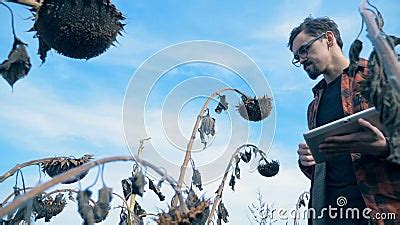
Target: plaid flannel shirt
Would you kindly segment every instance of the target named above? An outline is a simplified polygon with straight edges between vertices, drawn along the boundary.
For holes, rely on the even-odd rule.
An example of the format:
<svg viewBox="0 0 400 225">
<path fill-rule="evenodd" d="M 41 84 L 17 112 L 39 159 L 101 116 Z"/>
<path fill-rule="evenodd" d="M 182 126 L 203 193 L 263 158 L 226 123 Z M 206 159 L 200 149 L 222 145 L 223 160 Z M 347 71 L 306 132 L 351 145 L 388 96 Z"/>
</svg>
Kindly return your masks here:
<svg viewBox="0 0 400 225">
<path fill-rule="evenodd" d="M 355 153 L 351 153 L 352 162 L 358 185 L 367 207 L 371 209 L 371 218 L 381 217 L 382 213 L 394 213 L 396 218 L 392 220 L 373 219 L 379 224 L 400 224 L 400 164 L 387 161 L 384 157 Z M 342 73 L 341 84 L 341 93 L 343 110 L 346 117 L 347 116 L 373 106 L 364 98 L 356 92 L 360 87 L 359 82 L 365 79 L 368 74 L 367 60 L 361 59 L 356 72 L 352 76 L 346 68 Z M 316 116 L 320 98 L 326 85 L 326 81 L 323 79 L 313 88 L 314 98 L 308 108 L 308 126 L 311 130 L 316 127 Z M 315 166 L 305 167 L 300 164 L 300 168 L 307 177 L 313 180 L 313 175 L 315 171 Z"/>
</svg>

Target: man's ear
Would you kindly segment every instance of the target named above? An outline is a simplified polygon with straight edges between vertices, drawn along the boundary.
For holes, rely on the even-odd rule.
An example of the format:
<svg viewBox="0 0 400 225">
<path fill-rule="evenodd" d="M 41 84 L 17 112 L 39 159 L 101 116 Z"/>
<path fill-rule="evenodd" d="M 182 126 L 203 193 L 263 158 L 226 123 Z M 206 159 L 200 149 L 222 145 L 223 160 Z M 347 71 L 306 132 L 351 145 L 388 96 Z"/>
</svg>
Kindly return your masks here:
<svg viewBox="0 0 400 225">
<path fill-rule="evenodd" d="M 333 32 L 331 31 L 327 31 L 326 33 L 326 37 L 328 42 L 328 46 L 330 47 L 334 46 L 333 45 L 336 41 L 336 39 Z"/>
</svg>

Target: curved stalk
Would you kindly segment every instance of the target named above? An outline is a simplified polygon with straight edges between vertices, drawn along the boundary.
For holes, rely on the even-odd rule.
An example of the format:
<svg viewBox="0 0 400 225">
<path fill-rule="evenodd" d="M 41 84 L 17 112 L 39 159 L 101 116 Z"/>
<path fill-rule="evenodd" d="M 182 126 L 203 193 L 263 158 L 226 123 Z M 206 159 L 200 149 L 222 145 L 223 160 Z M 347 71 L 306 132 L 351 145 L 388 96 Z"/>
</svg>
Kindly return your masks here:
<svg viewBox="0 0 400 225">
<path fill-rule="evenodd" d="M 12 198 L 14 195 L 15 197 L 15 193 L 13 192 L 7 196 L 0 205 L 1 206 L 5 206 L 3 205 L 7 204 L 8 200 Z M 32 189 L 32 187 L 27 187 L 24 189 L 29 190 L 27 189 Z"/>
<path fill-rule="evenodd" d="M 130 203 L 128 213 L 128 217 L 131 219 L 128 221 L 129 225 L 131 225 L 132 221 L 131 220 L 132 218 L 130 214 L 134 211 L 135 206 L 136 202 L 136 199 L 135 201 L 136 195 L 134 194 L 133 193 L 130 197 Z M 137 159 L 140 163 L 141 158 L 142 160 L 142 155 L 144 147 L 144 141 L 150 140 L 152 138 L 147 138 L 145 139 L 141 139 L 140 142 L 138 149 Z M 135 173 L 136 173 L 140 170 L 139 169 L 137 166 L 134 172 Z M 128 205 L 127 206 L 128 208 Z"/>
<path fill-rule="evenodd" d="M 376 23 L 375 17 L 372 12 L 368 10 L 367 4 L 367 0 L 361 0 L 360 2 L 359 9 L 360 13 L 366 24 L 368 33 L 368 37 L 372 43 L 375 48 L 377 53 L 383 64 L 384 69 L 387 71 L 388 80 L 391 81 L 391 85 L 395 89 L 400 92 L 400 63 L 398 62 L 398 58 L 395 52 L 391 48 Z"/>
<path fill-rule="evenodd" d="M 249 144 L 243 144 L 235 150 L 235 151 L 232 155 L 224 174 L 223 178 L 219 187 L 217 191 L 217 195 L 214 200 L 213 206 L 210 212 L 207 225 L 213 222 L 213 216 L 216 209 L 220 202 L 227 177 L 231 167 L 232 167 L 233 159 L 234 161 L 236 155 L 239 153 L 242 148 L 247 147 L 254 147 L 258 149 L 255 145 Z M 258 151 L 261 152 L 263 151 Z"/>
<path fill-rule="evenodd" d="M 61 174 L 46 182 L 36 187 L 15 199 L 15 200 L 5 207 L 0 210 L 0 218 L 8 214 L 16 209 L 20 207 L 29 200 L 35 196 L 43 192 L 49 188 L 54 186 L 67 180 L 86 172 L 92 168 L 106 163 L 118 161 L 132 161 L 139 162 L 132 156 L 115 156 L 111 157 L 108 157 L 88 162 L 78 167 L 76 167 L 66 172 Z M 176 185 L 176 181 L 171 177 L 167 175 L 158 167 L 146 161 L 142 160 L 140 163 L 145 166 L 149 167 L 156 172 L 162 176 L 168 181 L 175 191 L 180 203 L 180 208 L 184 213 L 188 213 L 189 211 L 186 206 L 185 202 L 180 189 L 178 189 Z"/>
<path fill-rule="evenodd" d="M 47 158 L 34 160 L 30 161 L 20 164 L 18 164 L 12 168 L 0 177 L 0 184 L 8 178 L 12 176 L 19 170 L 26 167 L 34 165 L 38 165 L 46 163 L 50 161 L 64 158 L 66 157 L 50 157 L 52 158 Z"/>
<path fill-rule="evenodd" d="M 190 137 L 189 143 L 187 144 L 187 148 L 184 160 L 182 165 L 181 165 L 179 178 L 178 181 L 178 188 L 181 189 L 182 187 L 187 168 L 189 161 L 190 161 L 193 144 L 201 121 L 202 116 L 205 112 L 211 100 L 212 99 L 217 96 L 226 91 L 233 91 L 238 93 L 242 95 L 244 95 L 243 93 L 236 89 L 232 88 L 223 88 L 213 93 L 209 96 L 204 104 L 201 109 L 198 115 Z M 172 202 L 172 207 L 176 207 L 178 202 L 177 202 L 175 196 Z"/>
<path fill-rule="evenodd" d="M 27 6 L 31 7 L 35 9 L 39 9 L 41 5 L 42 4 L 34 0 L 5 0 L 5 2 L 10 2 L 23 5 L 26 6 Z"/>
</svg>

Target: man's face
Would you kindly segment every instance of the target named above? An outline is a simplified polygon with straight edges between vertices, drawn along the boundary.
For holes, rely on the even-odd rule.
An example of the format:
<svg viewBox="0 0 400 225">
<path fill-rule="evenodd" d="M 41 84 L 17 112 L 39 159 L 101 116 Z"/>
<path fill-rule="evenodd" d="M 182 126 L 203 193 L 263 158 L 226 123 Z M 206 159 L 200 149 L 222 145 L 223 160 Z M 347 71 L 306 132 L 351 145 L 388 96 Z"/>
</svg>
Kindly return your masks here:
<svg viewBox="0 0 400 225">
<path fill-rule="evenodd" d="M 329 52 L 327 49 L 327 45 L 324 40 L 326 36 L 322 35 L 317 37 L 311 36 L 303 31 L 297 35 L 293 42 L 292 49 L 293 55 L 298 54 L 299 63 L 303 66 L 303 68 L 307 73 L 310 78 L 314 80 L 318 78 L 318 76 L 324 73 L 329 56 Z M 306 51 L 306 54 L 303 52 Z"/>
</svg>

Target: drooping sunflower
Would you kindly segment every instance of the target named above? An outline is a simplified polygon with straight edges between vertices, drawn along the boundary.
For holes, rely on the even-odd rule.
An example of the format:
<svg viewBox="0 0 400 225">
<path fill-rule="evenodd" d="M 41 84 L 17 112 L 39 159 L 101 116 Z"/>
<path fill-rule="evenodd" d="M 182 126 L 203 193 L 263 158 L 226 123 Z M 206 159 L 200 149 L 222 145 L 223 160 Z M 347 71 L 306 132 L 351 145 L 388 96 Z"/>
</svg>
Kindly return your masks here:
<svg viewBox="0 0 400 225">
<path fill-rule="evenodd" d="M 103 53 L 115 42 L 117 37 L 123 30 L 124 23 L 121 22 L 124 18 L 121 12 L 108 0 L 43 0 L 40 6 L 35 13 L 35 22 L 32 31 L 36 31 L 36 35 L 39 40 L 39 52 L 40 58 L 44 61 L 49 50 L 54 49 L 59 53 L 68 57 L 79 59 L 89 59 L 97 56 Z"/>
</svg>

